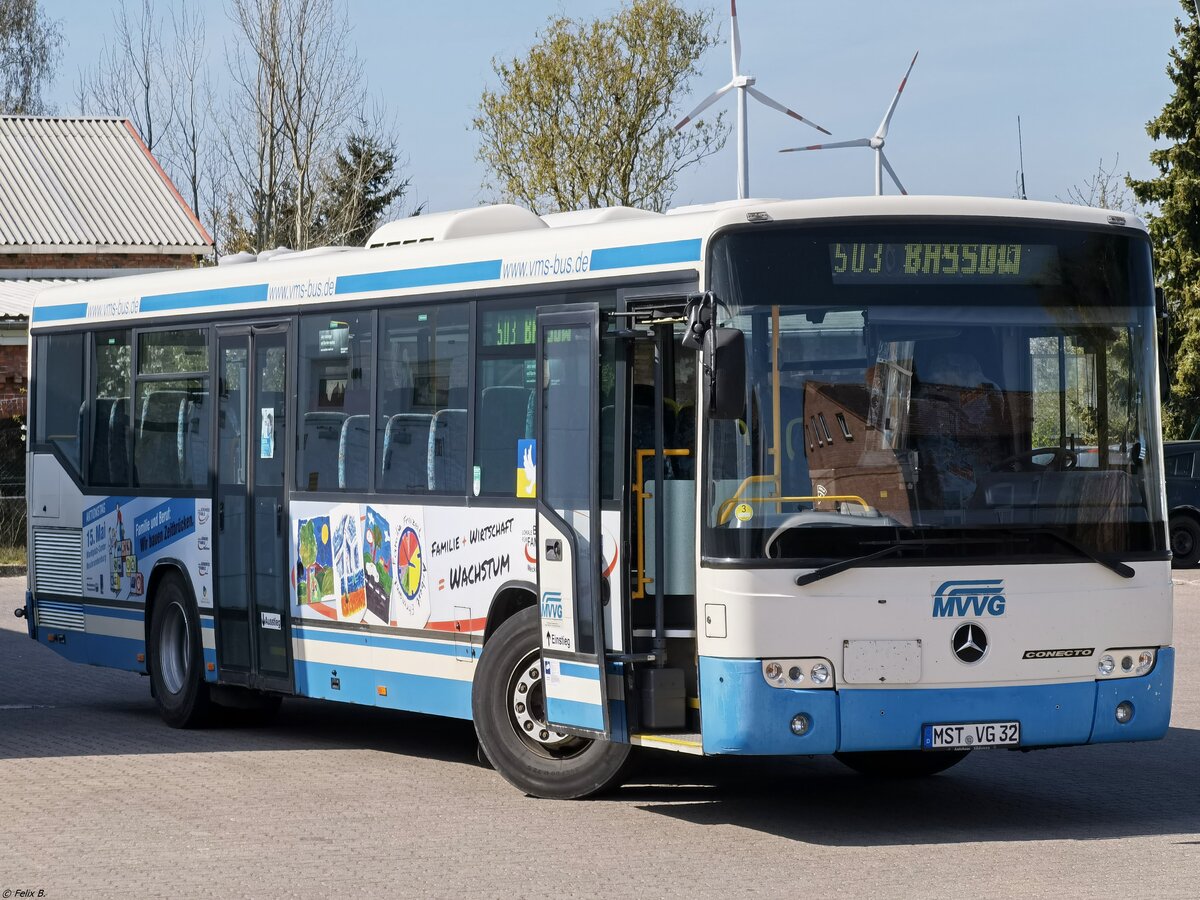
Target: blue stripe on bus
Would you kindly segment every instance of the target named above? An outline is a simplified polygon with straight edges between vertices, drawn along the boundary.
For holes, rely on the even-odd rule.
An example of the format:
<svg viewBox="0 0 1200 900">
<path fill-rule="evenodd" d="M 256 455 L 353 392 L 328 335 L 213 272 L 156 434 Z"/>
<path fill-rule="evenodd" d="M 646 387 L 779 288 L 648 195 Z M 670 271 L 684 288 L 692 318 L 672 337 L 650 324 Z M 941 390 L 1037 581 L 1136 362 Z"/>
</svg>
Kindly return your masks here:
<svg viewBox="0 0 1200 900">
<path fill-rule="evenodd" d="M 335 285 L 335 294 L 347 294 L 433 286 L 461 283 L 499 280 L 501 270 L 501 259 L 482 261 L 338 276 Z"/>
<path fill-rule="evenodd" d="M 32 321 L 37 322 L 61 320 L 79 318 L 85 318 L 87 314 L 87 302 L 51 306 L 35 307 L 32 311 Z"/>
<path fill-rule="evenodd" d="M 699 261 L 702 241 L 698 238 L 666 242 L 597 249 L 592 251 L 589 268 L 591 271 Z"/>
<path fill-rule="evenodd" d="M 573 663 L 564 661 L 560 663 L 560 673 L 564 676 L 585 679 L 591 681 L 598 681 L 600 674 L 599 667 L 596 665 Z"/>
<path fill-rule="evenodd" d="M 304 640 L 312 640 L 409 651 L 452 656 L 459 655 L 459 646 L 453 643 L 442 643 L 417 639 L 394 637 L 372 633 L 319 630 L 298 625 L 293 625 L 295 635 Z"/>
<path fill-rule="evenodd" d="M 604 730 L 604 720 L 602 707 L 598 705 L 546 696 L 545 701 L 548 722 L 600 731 Z"/>
<path fill-rule="evenodd" d="M 267 300 L 268 287 L 266 283 L 250 285 L 241 285 L 223 288 L 171 293 L 143 296 L 140 303 L 140 311 L 144 313 L 212 306 L 248 303 L 261 303 Z"/>
</svg>

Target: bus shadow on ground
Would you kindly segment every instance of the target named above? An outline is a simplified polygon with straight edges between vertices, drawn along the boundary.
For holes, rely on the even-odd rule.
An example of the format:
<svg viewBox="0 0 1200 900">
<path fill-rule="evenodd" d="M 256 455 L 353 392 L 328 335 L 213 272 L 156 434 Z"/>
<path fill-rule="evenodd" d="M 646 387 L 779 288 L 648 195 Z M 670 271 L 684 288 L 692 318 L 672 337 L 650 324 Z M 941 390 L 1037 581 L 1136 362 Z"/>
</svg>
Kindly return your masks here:
<svg viewBox="0 0 1200 900">
<path fill-rule="evenodd" d="M 834 846 L 866 846 L 1044 840 L 1088 840 L 1149 836 L 1193 835 L 1200 831 L 1200 785 L 1195 776 L 1200 750 L 1200 730 L 1172 728 L 1164 740 L 1150 743 L 1099 745 L 1031 752 L 977 751 L 948 772 L 924 779 L 890 780 L 859 776 L 833 759 L 694 759 L 681 766 L 668 759 L 648 760 L 617 795 L 647 811 L 694 824 L 739 826 L 804 843 Z"/>
<path fill-rule="evenodd" d="M 17 631 L 0 628 L 0 759 L 67 757 L 71 756 L 257 751 L 366 749 L 456 763 L 477 764 L 474 731 L 470 722 L 383 709 L 295 698 L 286 699 L 274 720 L 258 724 L 234 716 L 209 728 L 176 730 L 162 723 L 149 690 L 149 678 L 132 673 L 77 664 L 66 660 Z"/>
<path fill-rule="evenodd" d="M 1200 758 L 1200 731 L 1173 727 L 1164 741 L 1058 749 L 1036 752 L 978 751 L 947 773 L 924 779 L 893 781 L 858 776 L 832 758 L 702 758 L 656 751 L 640 753 L 623 787 L 605 799 L 695 824 L 745 827 L 799 842 L 836 846 L 866 846 L 1020 840 L 1100 839 L 1150 835 L 1192 835 L 1200 831 L 1200 782 L 1195 777 L 1195 761 Z M 70 663 L 16 631 L 0 628 L 0 760 L 73 756 L 307 750 L 365 750 L 477 766 L 473 725 L 460 720 L 303 699 L 287 699 L 273 722 L 190 730 L 171 729 L 160 721 L 145 677 Z M 495 791 L 513 790 L 496 775 Z"/>
</svg>

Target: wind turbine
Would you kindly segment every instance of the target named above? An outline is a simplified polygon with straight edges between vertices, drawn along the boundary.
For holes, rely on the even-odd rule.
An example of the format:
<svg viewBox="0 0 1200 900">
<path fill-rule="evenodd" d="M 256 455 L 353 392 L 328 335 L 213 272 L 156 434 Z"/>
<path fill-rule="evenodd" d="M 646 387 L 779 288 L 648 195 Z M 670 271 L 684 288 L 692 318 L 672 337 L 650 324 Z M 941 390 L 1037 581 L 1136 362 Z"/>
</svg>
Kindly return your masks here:
<svg viewBox="0 0 1200 900">
<path fill-rule="evenodd" d="M 882 195 L 883 191 L 882 171 L 884 167 L 903 195 L 907 192 L 883 152 L 890 124 L 898 102 L 917 59 L 919 51 L 914 56 L 878 128 L 872 137 L 846 141 L 782 149 L 781 153 L 852 147 L 870 147 L 875 153 L 875 195 Z"/>
<path fill-rule="evenodd" d="M 783 113 L 828 135 L 830 132 L 769 97 L 754 87 L 756 80 L 754 76 L 740 74 L 739 70 L 741 50 L 740 36 L 737 23 L 736 0 L 730 0 L 731 10 L 731 30 L 732 80 L 711 94 L 676 125 L 674 130 L 679 131 L 703 111 L 732 89 L 737 88 L 738 134 L 738 174 L 737 187 L 739 200 L 748 197 L 749 185 L 747 105 L 746 97 L 747 93 L 764 105 Z"/>
</svg>

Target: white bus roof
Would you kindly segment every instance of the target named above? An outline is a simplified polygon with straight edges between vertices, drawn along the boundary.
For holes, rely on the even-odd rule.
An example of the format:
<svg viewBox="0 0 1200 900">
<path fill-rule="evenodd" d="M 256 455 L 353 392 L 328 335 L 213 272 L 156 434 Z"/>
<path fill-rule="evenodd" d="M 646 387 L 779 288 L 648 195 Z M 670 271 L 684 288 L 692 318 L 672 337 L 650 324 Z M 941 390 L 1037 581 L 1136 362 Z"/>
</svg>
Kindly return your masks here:
<svg viewBox="0 0 1200 900">
<path fill-rule="evenodd" d="M 1100 227 L 1146 228 L 1136 216 L 1075 205 L 1003 199 L 926 196 L 886 196 L 783 201 L 769 200 L 713 204 L 662 215 L 631 210 L 558 214 L 547 221 L 516 207 L 496 207 L 417 217 L 382 226 L 375 234 L 391 245 L 319 254 L 285 254 L 266 261 L 71 284 L 42 291 L 33 302 L 32 329 L 87 321 L 125 322 L 159 316 L 236 311 L 261 314 L 271 308 L 288 309 L 309 304 L 441 292 L 518 287 L 545 287 L 608 277 L 702 271 L 706 240 L 720 228 L 750 221 L 804 221 L 885 217 L 971 217 L 1069 222 Z"/>
</svg>

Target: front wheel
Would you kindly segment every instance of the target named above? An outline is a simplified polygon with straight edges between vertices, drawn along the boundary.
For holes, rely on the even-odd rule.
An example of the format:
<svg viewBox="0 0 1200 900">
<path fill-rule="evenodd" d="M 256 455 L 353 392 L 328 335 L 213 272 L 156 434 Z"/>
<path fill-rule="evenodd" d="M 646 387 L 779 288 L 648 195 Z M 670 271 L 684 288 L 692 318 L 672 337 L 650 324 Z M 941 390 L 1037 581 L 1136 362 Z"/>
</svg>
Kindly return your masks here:
<svg viewBox="0 0 1200 900">
<path fill-rule="evenodd" d="M 198 617 L 189 593 L 178 574 L 170 573 L 163 577 L 156 590 L 148 646 L 148 666 L 157 705 L 161 716 L 168 725 L 177 728 L 193 728 L 208 724 L 210 711 L 209 687 L 203 678 L 202 646 Z"/>
<path fill-rule="evenodd" d="M 1170 543 L 1173 556 L 1173 568 L 1190 568 L 1195 566 L 1200 558 L 1200 524 L 1183 514 L 1170 520 L 1169 528 L 1170 534 Z"/>
<path fill-rule="evenodd" d="M 970 750 L 923 751 L 916 750 L 851 752 L 834 754 L 838 760 L 860 774 L 876 777 L 891 778 L 911 778 L 931 776 L 946 770 L 960 762 L 969 754 Z"/>
<path fill-rule="evenodd" d="M 502 623 L 487 643 L 476 672 L 472 692 L 473 717 L 480 746 L 489 761 L 506 780 L 527 794 L 548 799 L 578 799 L 597 794 L 618 784 L 630 754 L 630 745 L 584 738 L 555 731 L 546 721 L 537 609 L 531 606 Z"/>
</svg>

